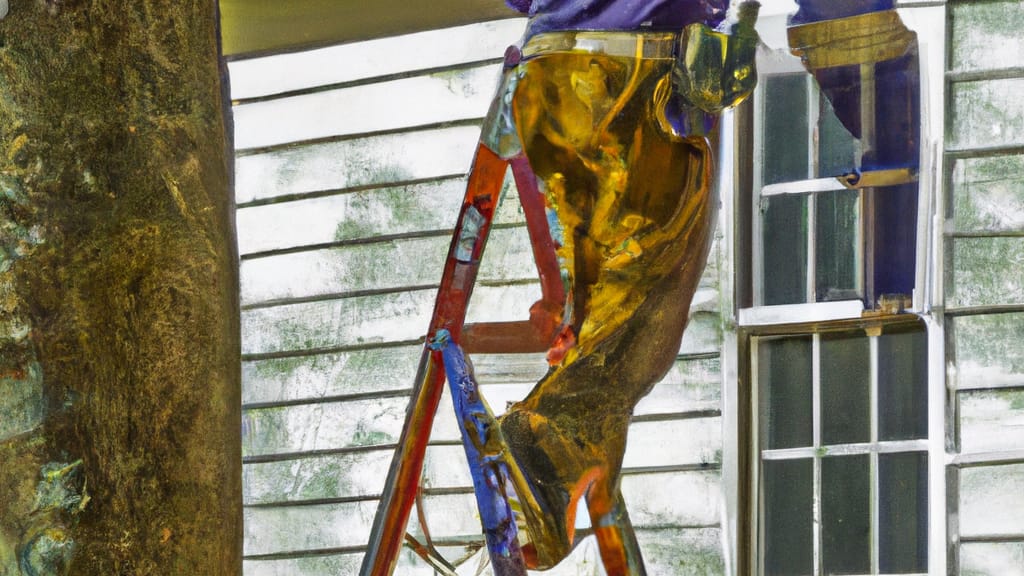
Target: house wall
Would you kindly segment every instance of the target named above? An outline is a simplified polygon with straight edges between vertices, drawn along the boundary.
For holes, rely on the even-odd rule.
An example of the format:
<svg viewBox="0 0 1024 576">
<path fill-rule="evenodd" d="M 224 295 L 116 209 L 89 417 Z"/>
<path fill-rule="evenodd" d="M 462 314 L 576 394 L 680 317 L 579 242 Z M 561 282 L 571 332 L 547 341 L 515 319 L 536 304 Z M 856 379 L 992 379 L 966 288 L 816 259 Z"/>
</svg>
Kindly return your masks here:
<svg viewBox="0 0 1024 576">
<path fill-rule="evenodd" d="M 952 2 L 948 7 L 949 60 L 946 75 L 947 87 L 945 161 L 944 279 L 948 405 L 947 447 L 952 462 L 948 470 L 949 496 L 950 574 L 974 575 L 1024 575 L 1024 416 L 1024 175 L 1024 101 L 1019 97 L 1024 84 L 1024 4 L 1014 1 Z"/>
<path fill-rule="evenodd" d="M 504 48 L 522 34 L 522 19 L 309 52 L 230 62 L 235 124 L 239 251 L 241 255 L 245 570 L 247 575 L 354 574 L 359 568 L 380 493 L 403 422 L 446 251 L 484 115 L 496 81 Z M 672 371 L 637 408 L 625 458 L 622 489 L 651 574 L 722 574 L 726 569 L 721 527 L 721 410 L 719 282 L 721 257 L 717 245 L 691 311 L 691 323 Z M 483 544 L 471 484 L 447 392 L 431 435 L 422 483 L 422 524 L 414 511 L 409 531 L 423 544 L 429 538 L 451 563 L 469 556 Z M 470 322 L 524 318 L 540 294 L 523 218 L 512 183 L 508 183 L 469 311 Z M 543 355 L 475 355 L 473 359 L 485 397 L 496 411 L 524 396 L 547 369 Z M 554 574 L 600 574 L 596 545 L 590 537 Z M 406 549 L 396 574 L 432 574 L 434 569 Z M 473 573 L 478 560 L 474 556 L 459 572 Z"/>
<path fill-rule="evenodd" d="M 244 417 L 243 428 L 247 574 L 354 573 L 358 565 L 403 418 L 453 221 L 503 48 L 520 34 L 521 20 L 491 23 L 478 32 L 458 28 L 414 37 L 404 48 L 397 39 L 231 63 L 237 147 L 239 249 L 242 254 Z M 945 91 L 926 95 L 930 126 L 924 133 L 940 177 L 921 181 L 939 196 L 921 214 L 936 231 L 919 253 L 936 265 L 920 275 L 917 304 L 940 329 L 945 358 L 934 356 L 935 369 L 945 373 L 944 460 L 946 502 L 932 503 L 936 525 L 932 572 L 969 575 L 1024 574 L 1024 450 L 1024 249 L 1024 112 L 1019 95 L 1024 84 L 1024 10 L 1017 0 L 947 3 L 947 46 L 930 46 L 929 58 L 946 51 Z M 736 437 L 737 359 L 732 330 L 733 245 L 719 241 L 714 249 L 675 369 L 636 410 L 622 487 L 653 574 L 721 574 L 733 569 L 738 508 L 737 462 L 746 456 Z M 481 544 L 472 493 L 447 399 L 443 399 L 424 471 L 422 507 L 431 540 L 452 561 L 465 557 Z M 511 189 L 499 213 L 470 315 L 475 320 L 522 319 L 538 293 L 521 216 Z M 495 410 L 524 395 L 545 370 L 542 357 L 483 355 L 473 358 L 485 393 Z M 592 542 L 579 549 L 568 571 L 599 570 Z M 399 574 L 432 573 L 426 563 L 408 551 L 401 560 Z M 725 192 L 719 238 L 733 236 L 731 195 Z M 946 3 L 902 2 L 908 14 Z M 427 537 L 414 514 L 410 530 L 423 543 Z M 932 59 L 925 75 L 944 74 Z"/>
</svg>

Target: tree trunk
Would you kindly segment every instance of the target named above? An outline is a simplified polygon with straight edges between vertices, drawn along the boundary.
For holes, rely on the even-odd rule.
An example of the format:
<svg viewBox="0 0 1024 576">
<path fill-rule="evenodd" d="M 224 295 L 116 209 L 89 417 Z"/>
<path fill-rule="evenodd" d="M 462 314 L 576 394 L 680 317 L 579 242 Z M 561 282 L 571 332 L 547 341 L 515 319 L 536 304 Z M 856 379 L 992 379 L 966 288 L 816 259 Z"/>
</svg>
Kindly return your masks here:
<svg viewBox="0 0 1024 576">
<path fill-rule="evenodd" d="M 219 576 L 241 572 L 240 394 L 237 278 L 223 76 L 218 57 L 217 3 L 176 0 L 11 0 L 10 12 L 0 23 L 0 575 L 39 574 L 109 575 L 140 574 Z"/>
</svg>

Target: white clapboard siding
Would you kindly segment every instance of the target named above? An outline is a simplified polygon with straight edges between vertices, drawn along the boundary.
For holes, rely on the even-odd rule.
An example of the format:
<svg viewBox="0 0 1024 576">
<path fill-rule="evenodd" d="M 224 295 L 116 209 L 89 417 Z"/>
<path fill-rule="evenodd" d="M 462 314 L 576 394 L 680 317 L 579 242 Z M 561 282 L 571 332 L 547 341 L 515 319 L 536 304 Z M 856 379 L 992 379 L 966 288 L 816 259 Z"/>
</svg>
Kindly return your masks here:
<svg viewBox="0 0 1024 576">
<path fill-rule="evenodd" d="M 954 423 L 958 468 L 954 470 L 950 540 L 958 556 L 959 574 L 982 576 L 1024 576 L 1024 417 L 1024 175 L 1024 99 L 1019 98 L 1024 82 L 1024 36 L 1024 4 L 1014 0 L 972 2 L 960 0 L 950 5 L 950 45 L 947 103 L 946 180 L 946 324 L 952 335 L 946 339 L 949 386 L 957 390 Z"/>
<path fill-rule="evenodd" d="M 1024 490 L 1020 490 L 1024 483 L 1024 464 L 1003 465 L 968 468 L 961 471 L 960 482 L 960 509 L 959 514 L 960 536 L 965 538 L 1015 535 L 1024 535 Z"/>
<path fill-rule="evenodd" d="M 252 462 L 246 465 L 243 472 L 243 494 L 246 502 L 251 505 L 271 505 L 286 502 L 298 502 L 349 498 L 355 495 L 376 495 L 381 491 L 393 452 L 392 448 L 381 448 L 320 455 L 312 455 L 276 461 Z"/>
<path fill-rule="evenodd" d="M 1024 313 L 1009 313 L 973 315 L 955 317 L 952 322 L 954 337 L 954 351 L 956 355 L 956 375 L 959 388 L 966 389 L 1013 386 L 1024 386 Z"/>
<path fill-rule="evenodd" d="M 370 78 L 455 66 L 501 56 L 507 46 L 517 41 L 523 31 L 523 19 L 509 19 L 347 44 L 300 52 L 233 61 L 228 64 L 233 100 L 250 99 L 299 90 L 354 82 Z"/>
<path fill-rule="evenodd" d="M 479 137 L 479 123 L 467 125 L 425 129 L 408 132 L 365 136 L 318 143 L 302 143 L 254 154 L 239 154 L 235 159 L 236 201 L 240 206 L 257 201 L 296 197 L 302 194 L 317 193 L 442 178 L 465 174 L 470 167 Z"/>
<path fill-rule="evenodd" d="M 980 576 L 1024 576 L 1024 542 L 1008 543 L 988 543 L 975 542 L 960 545 L 960 573 L 965 575 Z"/>
<path fill-rule="evenodd" d="M 466 178 L 461 175 L 416 183 L 346 191 L 326 196 L 303 197 L 297 200 L 249 207 L 238 212 L 239 252 L 243 257 L 310 246 L 324 246 L 371 240 L 384 237 L 391 238 L 427 232 L 444 232 L 447 237 L 455 223 L 466 185 Z M 514 187 L 508 186 L 505 197 L 495 217 L 496 226 L 524 222 Z"/>
<path fill-rule="evenodd" d="M 368 446 L 393 443 L 397 441 L 404 421 L 407 400 L 402 397 L 391 397 L 300 405 L 272 408 L 246 410 L 243 416 L 243 456 L 254 456 Z"/>
<path fill-rule="evenodd" d="M 242 314 L 244 551 L 246 576 L 356 574 L 404 419 L 453 226 L 504 47 L 521 33 L 523 20 L 512 20 L 229 63 L 235 102 L 236 192 Z M 624 462 L 622 488 L 651 574 L 720 575 L 724 570 L 720 528 L 722 428 L 721 407 L 719 252 L 716 246 L 694 299 L 689 326 L 674 367 L 635 411 Z M 414 512 L 408 532 L 426 544 L 428 532 L 436 548 L 465 575 L 476 573 L 482 539 L 469 473 L 446 390 L 432 430 L 421 480 L 423 527 Z M 470 323 L 528 319 L 530 305 L 541 296 L 536 271 L 514 184 L 508 177 L 467 316 Z M 543 354 L 487 354 L 472 358 L 483 393 L 497 413 L 524 397 L 549 368 Z M 558 576 L 602 575 L 595 541 L 588 536 L 568 560 L 547 574 Z M 435 574 L 427 562 L 404 549 L 396 575 Z M 588 530 L 584 512 L 579 529 Z"/>
<path fill-rule="evenodd" d="M 947 301 L 951 306 L 966 307 L 1017 304 L 1024 304 L 1024 237 L 1009 237 L 953 238 L 951 250 L 952 256 L 951 283 Z"/>
<path fill-rule="evenodd" d="M 952 224 L 956 232 L 976 233 L 981 232 L 999 233 L 1024 230 L 1024 155 L 1001 155 L 992 157 L 959 158 L 953 161 L 951 167 L 951 185 L 950 193 L 953 207 Z"/>
<path fill-rule="evenodd" d="M 376 347 L 329 353 L 242 361 L 242 373 L 244 382 L 243 405 L 304 401 L 334 397 L 408 390 L 412 386 L 422 349 L 419 345 L 409 344 L 395 347 Z"/>
<path fill-rule="evenodd" d="M 949 149 L 960 150 L 998 146 L 1024 145 L 1024 99 L 1018 97 L 1024 89 L 1024 77 L 994 80 L 958 82 L 952 85 L 949 95 L 952 112 L 952 125 L 947 145 Z"/>
<path fill-rule="evenodd" d="M 962 453 L 994 452 L 1015 450 L 1024 447 L 1024 388 L 964 392 L 960 394 L 960 437 Z"/>
<path fill-rule="evenodd" d="M 244 305 L 272 300 L 301 299 L 334 294 L 438 284 L 451 239 L 450 233 L 416 238 L 401 238 L 268 256 L 244 260 L 241 264 L 241 300 Z M 481 264 L 478 281 L 491 283 L 529 281 L 537 277 L 526 227 L 518 227 L 492 230 L 485 259 Z"/>
<path fill-rule="evenodd" d="M 425 75 L 315 92 L 234 106 L 235 145 L 238 150 L 267 147 L 301 141 L 426 126 L 447 122 L 483 118 L 494 91 L 501 64 L 488 64 L 469 68 L 433 72 Z"/>
</svg>

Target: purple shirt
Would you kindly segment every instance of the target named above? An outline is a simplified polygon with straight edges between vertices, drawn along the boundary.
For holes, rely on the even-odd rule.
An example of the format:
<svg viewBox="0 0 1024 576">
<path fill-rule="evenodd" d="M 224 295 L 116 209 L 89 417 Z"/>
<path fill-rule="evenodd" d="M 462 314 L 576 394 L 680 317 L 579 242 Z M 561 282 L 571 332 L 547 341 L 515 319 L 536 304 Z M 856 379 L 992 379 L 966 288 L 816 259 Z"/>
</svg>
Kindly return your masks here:
<svg viewBox="0 0 1024 576">
<path fill-rule="evenodd" d="M 894 5 L 894 0 L 796 0 L 799 7 L 797 13 L 791 16 L 790 23 L 796 25 L 854 16 L 866 13 L 892 9 Z"/>
<path fill-rule="evenodd" d="M 700 22 L 715 28 L 724 18 L 729 5 L 728 0 L 505 0 L 509 6 L 530 16 L 526 37 L 543 32 L 565 30 L 602 30 L 625 31 L 652 30 L 680 30 L 691 23 Z"/>
</svg>

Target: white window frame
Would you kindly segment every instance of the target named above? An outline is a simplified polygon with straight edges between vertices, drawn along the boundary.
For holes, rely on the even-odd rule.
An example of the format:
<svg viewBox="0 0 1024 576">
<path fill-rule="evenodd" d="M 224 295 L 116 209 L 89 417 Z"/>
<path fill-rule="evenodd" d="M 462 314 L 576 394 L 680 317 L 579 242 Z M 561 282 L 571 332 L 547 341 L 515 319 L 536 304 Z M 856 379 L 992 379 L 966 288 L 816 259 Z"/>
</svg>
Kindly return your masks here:
<svg viewBox="0 0 1024 576">
<path fill-rule="evenodd" d="M 871 490 L 869 497 L 871 537 L 871 570 L 868 574 L 873 576 L 884 575 L 879 569 L 879 454 L 922 453 L 928 455 L 929 469 L 932 457 L 930 439 L 892 440 L 879 440 L 878 349 L 882 325 L 862 329 L 869 342 L 869 417 L 870 440 L 865 443 L 845 443 L 825 446 L 822 441 L 821 392 L 821 335 L 833 330 L 798 332 L 783 335 L 769 334 L 752 335 L 750 340 L 751 410 L 751 450 L 755 467 L 752 476 L 753 509 L 757 520 L 752 533 L 755 540 L 753 565 L 757 575 L 765 575 L 765 555 L 763 534 L 765 529 L 763 478 L 762 463 L 767 460 L 813 460 L 813 514 L 812 518 L 813 576 L 823 576 L 821 547 L 822 537 L 822 459 L 826 456 L 868 455 Z M 812 338 L 811 360 L 812 364 L 812 446 L 805 447 L 773 449 L 761 448 L 760 426 L 761 421 L 758 374 L 759 341 L 807 336 Z M 929 525 L 933 523 L 931 501 L 931 475 L 929 471 L 928 505 Z M 930 342 L 936 330 L 926 323 L 925 332 Z M 856 331 L 856 327 L 841 329 L 836 326 L 839 332 Z M 930 549 L 932 536 L 930 529 L 927 535 Z M 925 576 L 930 572 L 900 576 Z M 934 363 L 929 357 L 929 367 Z"/>
<path fill-rule="evenodd" d="M 752 238 L 759 239 L 763 233 L 762 206 L 768 198 L 785 194 L 797 194 L 807 196 L 807 217 L 805 301 L 798 304 L 815 304 L 816 286 L 816 202 L 819 193 L 849 190 L 838 179 L 819 175 L 818 156 L 820 149 L 817 127 L 820 117 L 820 90 L 796 57 L 780 58 L 769 58 L 762 55 L 758 63 L 762 83 L 766 77 L 799 74 L 804 76 L 807 95 L 807 128 L 808 150 L 806 178 L 798 180 L 765 185 L 762 180 L 763 166 L 761 155 L 755 153 L 753 179 L 755 193 L 752 197 Z M 762 242 L 755 242 L 752 281 L 754 308 L 774 308 L 764 305 L 764 247 Z M 864 261 L 861 247 L 864 234 L 864 205 L 863 194 L 859 194 L 857 245 L 857 261 Z M 766 141 L 763 123 L 755 120 L 754 133 L 754 151 L 762 150 Z M 754 94 L 755 118 L 763 116 L 766 102 L 763 89 L 757 89 Z M 822 302 L 821 313 L 827 315 L 843 310 L 845 314 L 850 314 L 852 310 L 849 305 L 831 306 L 832 302 Z M 861 295 L 864 291 L 864 280 L 860 265 L 856 270 L 855 290 Z M 793 307 L 799 303 L 780 305 Z M 862 305 L 854 314 L 859 315 Z"/>
<path fill-rule="evenodd" d="M 943 155 L 945 131 L 946 2 L 927 0 L 899 0 L 896 8 L 907 27 L 917 33 L 921 79 L 920 165 L 918 175 L 918 220 L 914 292 L 909 310 L 925 322 L 928 340 L 928 453 L 929 575 L 946 576 L 950 569 L 946 562 L 953 545 L 947 537 L 947 510 L 956 510 L 956 505 L 947 500 L 947 469 L 953 458 L 946 453 L 948 391 L 946 386 L 943 267 L 944 196 L 941 190 L 944 171 Z M 826 322 L 861 317 L 864 305 L 858 300 L 775 306 L 759 306 L 760 256 L 751 261 L 745 285 L 733 284 L 740 305 L 746 292 L 749 307 L 734 306 L 735 316 L 724 325 L 730 334 L 723 349 L 723 423 L 726 455 L 722 472 L 727 499 L 728 535 L 733 538 L 731 574 L 737 574 L 741 566 L 757 567 L 758 524 L 756 471 L 760 468 L 755 422 L 742 422 L 740 418 L 757 413 L 756 392 L 750 382 L 751 336 L 772 326 Z M 738 227 L 749 225 L 752 244 L 760 241 L 761 231 L 756 213 L 759 201 L 742 184 L 742 166 L 751 160 L 739 156 L 735 143 L 726 143 L 722 151 L 723 167 L 738 178 L 722 183 L 723 208 L 730 217 L 741 204 L 752 203 L 749 223 L 726 216 L 727 260 L 732 269 L 722 271 L 734 280 L 744 281 L 735 275 L 743 254 L 756 248 L 732 243 L 744 237 Z M 759 60 L 759 75 L 802 71 L 799 60 L 778 58 Z M 762 167 L 758 152 L 763 134 L 755 128 L 751 176 L 759 181 Z M 729 115 L 723 125 L 723 134 L 741 134 L 745 127 Z M 734 459 L 727 456 L 734 449 Z"/>
</svg>

